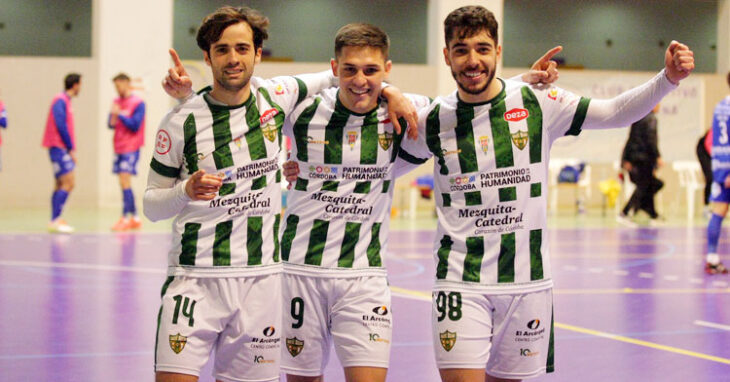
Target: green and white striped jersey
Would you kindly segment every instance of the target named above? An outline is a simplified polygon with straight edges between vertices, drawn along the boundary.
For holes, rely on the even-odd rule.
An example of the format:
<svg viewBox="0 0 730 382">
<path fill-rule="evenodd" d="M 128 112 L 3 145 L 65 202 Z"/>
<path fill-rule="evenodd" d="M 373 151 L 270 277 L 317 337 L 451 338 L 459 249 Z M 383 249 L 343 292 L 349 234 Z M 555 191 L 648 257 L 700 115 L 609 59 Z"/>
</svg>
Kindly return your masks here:
<svg viewBox="0 0 730 382">
<path fill-rule="evenodd" d="M 328 80 L 305 82 L 295 77 L 280 77 L 270 80 L 251 77 L 251 96 L 242 105 L 226 106 L 218 103 L 205 91 L 173 109 L 164 119 L 157 133 L 155 150 L 150 168 L 159 174 L 183 181 L 201 168 L 207 173 L 222 174 L 224 180 L 217 197 L 210 201 L 190 201 L 174 219 L 172 247 L 169 253 L 169 275 L 182 275 L 200 277 L 233 277 L 273 273 L 281 270 L 278 235 L 281 210 L 281 176 L 279 165 L 281 130 L 285 116 L 307 95 L 307 83 L 315 92 L 330 84 Z"/>
<path fill-rule="evenodd" d="M 327 89 L 315 97 L 302 102 L 289 117 L 283 132 L 293 140 L 291 159 L 298 162 L 300 173 L 295 185 L 288 193 L 288 201 L 282 229 L 281 252 L 286 272 L 325 277 L 349 277 L 385 274 L 382 258 L 387 245 L 390 213 L 393 190 L 393 166 L 404 135 L 395 133 L 387 114 L 387 106 L 383 103 L 367 114 L 357 114 L 345 108 L 338 99 L 338 89 Z M 416 106 L 424 109 L 431 101 L 426 97 L 408 95 Z M 405 120 L 401 124 L 406 129 Z"/>
<path fill-rule="evenodd" d="M 436 266 L 436 287 L 448 289 L 478 289 L 485 293 L 520 293 L 549 288 L 552 284 L 546 219 L 546 196 L 549 153 L 553 142 L 561 136 L 580 134 L 590 100 L 575 95 L 557 87 L 538 87 L 502 79 L 503 91 L 492 100 L 481 104 L 468 104 L 458 99 L 457 93 L 437 98 L 426 113 L 419 114 L 419 141 L 404 141 L 402 151 L 417 158 L 434 157 L 435 192 L 438 215 L 438 228 L 434 246 Z"/>
</svg>

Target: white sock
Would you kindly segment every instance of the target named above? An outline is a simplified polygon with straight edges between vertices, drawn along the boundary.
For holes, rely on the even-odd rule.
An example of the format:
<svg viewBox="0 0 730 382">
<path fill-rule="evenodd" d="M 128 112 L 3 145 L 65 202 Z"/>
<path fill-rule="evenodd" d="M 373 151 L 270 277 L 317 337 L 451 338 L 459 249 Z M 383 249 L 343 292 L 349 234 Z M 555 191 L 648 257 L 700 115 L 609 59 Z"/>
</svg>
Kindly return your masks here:
<svg viewBox="0 0 730 382">
<path fill-rule="evenodd" d="M 720 262 L 719 257 L 719 255 L 715 253 L 708 253 L 706 256 L 706 261 L 711 264 L 715 265 L 719 263 Z"/>
</svg>

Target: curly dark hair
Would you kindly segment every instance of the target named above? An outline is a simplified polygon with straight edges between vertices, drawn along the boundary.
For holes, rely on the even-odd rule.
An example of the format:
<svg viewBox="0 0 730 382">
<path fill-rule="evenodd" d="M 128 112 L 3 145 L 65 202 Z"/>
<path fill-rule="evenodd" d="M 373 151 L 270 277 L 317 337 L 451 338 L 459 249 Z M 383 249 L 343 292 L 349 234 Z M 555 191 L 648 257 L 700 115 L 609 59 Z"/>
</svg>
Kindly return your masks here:
<svg viewBox="0 0 730 382">
<path fill-rule="evenodd" d="M 250 26 L 253 32 L 253 40 L 255 49 L 261 48 L 264 40 L 268 38 L 268 33 L 269 19 L 256 10 L 248 7 L 239 7 L 225 6 L 218 9 L 204 18 L 197 34 L 196 41 L 201 50 L 209 52 L 211 45 L 218 41 L 226 28 L 237 23 L 244 22 Z"/>
<path fill-rule="evenodd" d="M 464 6 L 453 11 L 447 16 L 444 22 L 445 41 L 447 47 L 452 39 L 462 39 L 473 36 L 486 29 L 489 36 L 498 44 L 498 23 L 493 13 L 482 6 Z"/>
</svg>

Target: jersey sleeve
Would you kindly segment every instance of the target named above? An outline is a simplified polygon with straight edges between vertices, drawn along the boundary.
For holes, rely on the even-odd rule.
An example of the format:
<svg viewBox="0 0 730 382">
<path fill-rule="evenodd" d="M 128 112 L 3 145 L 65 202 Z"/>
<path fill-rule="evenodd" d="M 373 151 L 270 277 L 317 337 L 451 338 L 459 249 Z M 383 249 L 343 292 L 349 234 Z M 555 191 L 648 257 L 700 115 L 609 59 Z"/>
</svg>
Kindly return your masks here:
<svg viewBox="0 0 730 382">
<path fill-rule="evenodd" d="M 183 125 L 188 117 L 192 118 L 192 113 L 186 113 L 186 109 L 179 105 L 170 112 L 161 122 L 155 136 L 155 143 L 153 157 L 150 166 L 153 171 L 162 176 L 170 178 L 180 178 L 180 173 L 184 163 L 183 158 L 184 142 Z"/>
<path fill-rule="evenodd" d="M 430 106 L 433 101 L 430 97 L 425 96 L 416 94 L 408 93 L 403 94 L 411 101 L 419 114 Z"/>
<path fill-rule="evenodd" d="M 626 91 L 610 99 L 595 99 L 591 101 L 586 113 L 583 127 L 589 129 L 602 129 L 622 127 L 628 126 L 646 116 L 665 96 L 678 87 L 677 83 L 673 85 L 666 76 L 664 69 L 647 82 Z"/>
<path fill-rule="evenodd" d="M 303 74 L 295 76 L 285 76 L 275 77 L 269 80 L 264 80 L 264 89 L 273 102 L 280 106 L 285 114 L 291 113 L 298 104 L 308 97 L 316 94 L 323 90 L 336 85 L 336 80 L 331 71 L 324 71 L 319 73 L 307 74 Z"/>
<path fill-rule="evenodd" d="M 146 189 L 143 198 L 143 211 L 146 217 L 152 221 L 157 221 L 173 217 L 179 213 L 188 203 L 191 200 L 185 191 L 187 180 L 179 182 L 175 179 L 161 175 L 155 171 L 150 171 L 148 175 L 148 180 Z"/>
<path fill-rule="evenodd" d="M 544 124 L 548 130 L 548 135 L 552 141 L 560 137 L 567 135 L 579 135 L 582 130 L 588 108 L 591 101 L 589 98 L 579 96 L 564 89 L 555 86 L 539 87 L 532 86 L 523 88 L 523 98 L 525 102 L 526 109 L 532 114 L 531 106 L 542 109 Z M 533 91 L 526 91 L 531 88 Z"/>
<path fill-rule="evenodd" d="M 52 115 L 54 119 L 57 130 L 68 151 L 73 151 L 74 148 L 71 139 L 68 129 L 67 122 L 67 109 L 66 102 L 62 99 L 58 99 L 52 106 Z"/>
<path fill-rule="evenodd" d="M 144 102 L 140 102 L 134 110 L 132 115 L 128 117 L 122 115 L 118 115 L 119 120 L 130 130 L 134 132 L 138 131 L 144 119 L 145 115 L 146 108 Z"/>
<path fill-rule="evenodd" d="M 433 156 L 428 147 L 426 137 L 426 125 L 431 107 L 423 107 L 418 110 L 418 136 L 415 140 L 405 137 L 401 142 L 396 163 L 394 172 L 396 177 L 404 174 L 419 166 Z M 425 98 L 420 100 L 425 102 Z"/>
</svg>

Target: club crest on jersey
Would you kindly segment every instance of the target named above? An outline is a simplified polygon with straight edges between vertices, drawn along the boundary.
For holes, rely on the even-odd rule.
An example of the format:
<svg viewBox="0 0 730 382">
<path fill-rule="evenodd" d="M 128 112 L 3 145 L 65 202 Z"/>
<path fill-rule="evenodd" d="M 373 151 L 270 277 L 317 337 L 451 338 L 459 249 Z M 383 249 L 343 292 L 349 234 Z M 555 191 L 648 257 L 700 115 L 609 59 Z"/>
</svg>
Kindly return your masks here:
<svg viewBox="0 0 730 382">
<path fill-rule="evenodd" d="M 528 142 L 528 135 L 526 131 L 518 131 L 515 133 L 511 134 L 512 140 L 514 144 L 519 150 L 523 150 L 526 146 Z"/>
<path fill-rule="evenodd" d="M 187 341 L 187 337 L 183 336 L 178 333 L 178 334 L 169 336 L 169 343 L 172 350 L 177 354 L 178 354 L 183 350 L 185 346 Z"/>
<path fill-rule="evenodd" d="M 239 148 L 241 147 L 242 143 L 242 141 L 240 137 L 234 140 L 234 144 Z"/>
<path fill-rule="evenodd" d="M 378 140 L 380 145 L 383 150 L 388 150 L 390 147 L 393 141 L 393 134 L 389 132 L 385 132 L 383 133 L 378 135 Z"/>
<path fill-rule="evenodd" d="M 552 100 L 557 100 L 558 93 L 558 89 L 551 89 L 548 93 L 548 98 Z"/>
<path fill-rule="evenodd" d="M 347 134 L 347 141 L 352 151 L 354 149 L 354 145 L 355 145 L 357 141 L 358 135 L 357 131 L 348 131 Z"/>
<path fill-rule="evenodd" d="M 303 349 L 304 345 L 304 341 L 300 340 L 295 337 L 293 338 L 286 338 L 286 347 L 288 351 L 292 356 L 293 357 L 295 357 L 300 354 Z"/>
<path fill-rule="evenodd" d="M 504 116 L 504 120 L 511 122 L 517 122 L 523 120 L 528 117 L 529 117 L 529 113 L 528 110 L 521 108 L 514 108 L 504 113 L 503 118 Z"/>
<path fill-rule="evenodd" d="M 448 351 L 452 350 L 455 344 L 457 337 L 457 333 L 453 332 L 451 332 L 447 330 L 447 331 L 443 332 L 439 334 L 440 342 L 445 351 L 450 352 Z"/>
<path fill-rule="evenodd" d="M 261 129 L 263 136 L 271 142 L 274 142 L 276 138 L 277 132 L 278 130 L 275 123 L 271 123 L 264 125 Z"/>
<path fill-rule="evenodd" d="M 283 95 L 285 91 L 281 84 L 278 84 L 275 89 L 275 94 L 278 95 Z"/>
<path fill-rule="evenodd" d="M 488 152 L 489 141 L 489 137 L 487 136 L 481 136 L 479 139 L 479 140 L 481 147 L 482 152 L 485 154 Z"/>
</svg>

